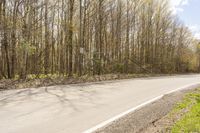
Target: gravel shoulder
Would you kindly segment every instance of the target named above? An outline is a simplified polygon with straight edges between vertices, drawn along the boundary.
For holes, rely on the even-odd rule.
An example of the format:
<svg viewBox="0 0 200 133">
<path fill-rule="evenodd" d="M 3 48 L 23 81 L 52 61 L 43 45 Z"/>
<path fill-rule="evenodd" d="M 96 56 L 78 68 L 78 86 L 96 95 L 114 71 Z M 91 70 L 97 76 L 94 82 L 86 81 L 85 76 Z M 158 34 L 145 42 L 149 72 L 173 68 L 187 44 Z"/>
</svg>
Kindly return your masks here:
<svg viewBox="0 0 200 133">
<path fill-rule="evenodd" d="M 189 90 L 184 90 L 170 94 L 166 95 L 161 99 L 135 111 L 136 112 L 131 113 L 124 117 L 97 131 L 95 132 L 98 133 L 146 133 L 158 133 L 169 132 L 168 127 L 170 127 L 173 123 L 174 125 L 175 120 L 169 119 L 167 118 L 169 112 L 174 108 L 176 104 L 180 102 L 186 94 L 194 91 L 196 89 L 191 89 Z"/>
</svg>

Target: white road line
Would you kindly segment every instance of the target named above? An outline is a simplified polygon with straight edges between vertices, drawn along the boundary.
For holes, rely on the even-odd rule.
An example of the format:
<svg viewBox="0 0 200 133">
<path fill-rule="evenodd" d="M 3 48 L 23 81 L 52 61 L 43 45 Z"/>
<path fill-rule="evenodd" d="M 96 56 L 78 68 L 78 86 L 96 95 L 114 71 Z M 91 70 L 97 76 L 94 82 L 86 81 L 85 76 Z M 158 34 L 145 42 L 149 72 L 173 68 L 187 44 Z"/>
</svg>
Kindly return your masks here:
<svg viewBox="0 0 200 133">
<path fill-rule="evenodd" d="M 190 84 L 176 89 L 171 91 L 167 93 L 165 93 L 165 95 L 169 94 L 182 90 L 192 88 L 190 89 L 195 88 L 199 86 L 200 86 L 200 83 L 198 82 L 196 83 Z"/>
<path fill-rule="evenodd" d="M 160 99 L 164 96 L 168 94 L 170 94 L 181 90 L 188 89 L 192 89 L 197 87 L 200 86 L 200 85 L 199 81 L 198 83 L 195 83 L 184 86 L 171 91 L 159 96 L 152 99 L 148 101 L 137 106 L 130 109 L 129 110 L 122 113 L 112 118 L 97 125 L 96 126 L 89 129 L 83 132 L 84 133 L 92 133 L 99 129 L 104 127 L 109 124 L 127 115 L 145 106 L 156 101 Z"/>
</svg>

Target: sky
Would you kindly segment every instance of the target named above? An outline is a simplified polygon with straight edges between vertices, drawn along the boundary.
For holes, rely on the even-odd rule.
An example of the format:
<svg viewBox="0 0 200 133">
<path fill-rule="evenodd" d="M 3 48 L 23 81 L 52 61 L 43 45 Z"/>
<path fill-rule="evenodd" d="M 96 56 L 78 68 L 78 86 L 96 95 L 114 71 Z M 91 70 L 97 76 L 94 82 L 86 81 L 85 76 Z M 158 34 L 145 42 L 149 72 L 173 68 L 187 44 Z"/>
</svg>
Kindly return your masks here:
<svg viewBox="0 0 200 133">
<path fill-rule="evenodd" d="M 174 14 L 178 15 L 180 19 L 185 25 L 189 27 L 189 29 L 193 32 L 194 36 L 198 39 L 200 39 L 200 0 L 171 0 L 171 7 L 173 11 Z"/>
</svg>

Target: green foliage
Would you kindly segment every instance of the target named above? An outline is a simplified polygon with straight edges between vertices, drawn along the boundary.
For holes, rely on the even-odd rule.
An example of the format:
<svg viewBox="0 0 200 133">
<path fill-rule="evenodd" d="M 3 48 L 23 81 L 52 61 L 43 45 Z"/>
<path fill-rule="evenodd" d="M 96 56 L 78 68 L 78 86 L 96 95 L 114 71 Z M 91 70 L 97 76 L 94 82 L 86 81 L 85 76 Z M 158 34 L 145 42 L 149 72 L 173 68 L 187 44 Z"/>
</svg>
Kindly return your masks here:
<svg viewBox="0 0 200 133">
<path fill-rule="evenodd" d="M 27 77 L 27 79 L 37 79 L 37 78 L 41 79 L 45 79 L 50 78 L 51 79 L 55 79 L 61 76 L 58 74 L 46 74 L 48 75 L 42 74 L 37 75 L 35 74 L 29 74 Z M 64 76 L 63 75 L 63 77 L 64 77 Z"/>
<path fill-rule="evenodd" d="M 21 43 L 18 50 L 21 51 L 27 51 L 25 52 L 29 53 L 29 55 L 33 55 L 36 51 L 36 47 L 25 41 L 21 42 Z"/>
<path fill-rule="evenodd" d="M 179 121 L 174 125 L 172 129 L 172 133 L 199 133 L 200 131 L 200 91 L 197 92 L 188 94 L 185 98 L 183 102 L 177 105 L 176 111 L 178 110 L 187 109 L 189 110 L 180 121 Z"/>
<path fill-rule="evenodd" d="M 199 53 L 200 49 L 200 42 L 197 46 L 197 50 Z"/>
<path fill-rule="evenodd" d="M 124 65 L 125 64 L 119 63 L 114 63 L 113 69 L 115 70 L 112 70 L 119 73 L 123 73 Z"/>
</svg>

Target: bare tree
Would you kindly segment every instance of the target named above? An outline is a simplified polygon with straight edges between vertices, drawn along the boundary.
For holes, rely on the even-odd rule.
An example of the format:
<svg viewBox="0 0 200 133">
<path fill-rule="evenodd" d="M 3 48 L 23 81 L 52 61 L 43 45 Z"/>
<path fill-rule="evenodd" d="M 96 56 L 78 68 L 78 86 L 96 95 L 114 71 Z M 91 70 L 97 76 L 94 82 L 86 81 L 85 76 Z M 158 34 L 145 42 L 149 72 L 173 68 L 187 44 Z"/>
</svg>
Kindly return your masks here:
<svg viewBox="0 0 200 133">
<path fill-rule="evenodd" d="M 71 77 L 75 75 L 81 76 L 84 75 L 98 75 L 112 73 L 170 73 L 197 72 L 199 64 L 197 60 L 198 54 L 191 50 L 191 45 L 196 45 L 196 41 L 187 27 L 182 24 L 177 17 L 173 16 L 168 6 L 169 1 L 165 0 L 100 0 L 96 1 L 92 0 L 57 0 L 53 1 L 45 0 L 0 0 L 0 79 L 5 78 L 14 78 L 17 76 L 24 79 L 31 75 L 38 77 L 43 74 L 47 75 L 52 74 L 57 74 Z M 191 60 L 188 59 L 190 56 Z"/>
</svg>

